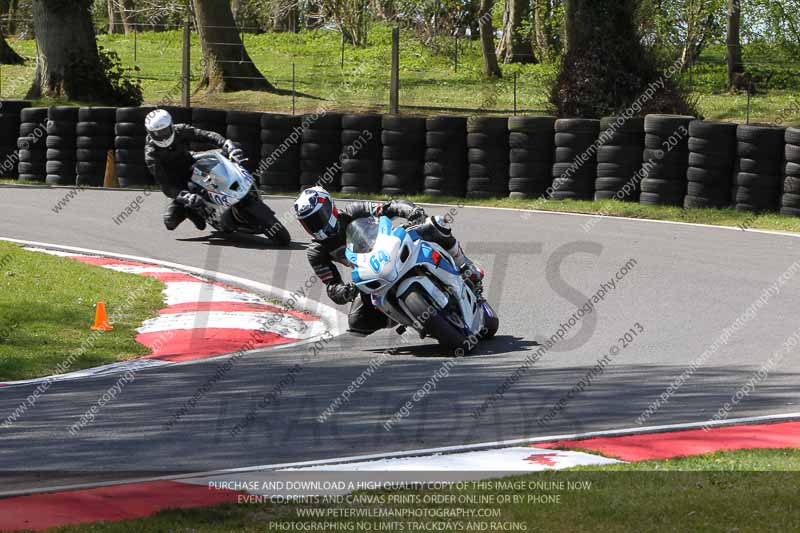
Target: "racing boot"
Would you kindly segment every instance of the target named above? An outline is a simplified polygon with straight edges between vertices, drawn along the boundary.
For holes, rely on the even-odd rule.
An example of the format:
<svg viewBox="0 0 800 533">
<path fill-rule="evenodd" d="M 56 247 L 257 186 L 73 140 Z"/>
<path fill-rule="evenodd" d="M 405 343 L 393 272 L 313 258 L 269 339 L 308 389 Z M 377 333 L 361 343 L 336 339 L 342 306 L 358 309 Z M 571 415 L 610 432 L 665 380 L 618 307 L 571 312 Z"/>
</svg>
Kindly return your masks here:
<svg viewBox="0 0 800 533">
<path fill-rule="evenodd" d="M 196 211 L 191 209 L 187 209 L 187 218 L 189 218 L 198 230 L 203 231 L 206 227 L 206 222 L 204 217 L 200 213 Z"/>
</svg>

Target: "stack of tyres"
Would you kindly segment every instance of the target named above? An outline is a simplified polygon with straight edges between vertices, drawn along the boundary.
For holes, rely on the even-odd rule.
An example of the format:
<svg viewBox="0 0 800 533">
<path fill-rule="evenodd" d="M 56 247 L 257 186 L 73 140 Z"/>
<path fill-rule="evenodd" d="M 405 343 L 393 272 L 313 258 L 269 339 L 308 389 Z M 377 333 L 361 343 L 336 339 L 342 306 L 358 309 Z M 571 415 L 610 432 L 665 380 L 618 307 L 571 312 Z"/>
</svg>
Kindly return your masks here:
<svg viewBox="0 0 800 533">
<path fill-rule="evenodd" d="M 317 185 L 321 186 L 330 191 L 338 191 L 340 186 L 341 164 L 339 160 L 341 152 L 341 121 L 342 115 L 337 113 L 327 113 L 323 114 L 310 114 L 303 117 L 302 141 L 300 149 L 300 190 Z"/>
<path fill-rule="evenodd" d="M 509 197 L 514 198 L 542 197 L 552 181 L 552 172 L 554 148 L 554 133 L 555 117 L 510 117 L 508 121 L 509 139 Z"/>
<path fill-rule="evenodd" d="M 20 115 L 19 137 L 17 143 L 19 151 L 19 160 L 18 167 L 19 175 L 18 180 L 25 181 L 44 182 L 46 178 L 46 143 L 48 108 L 44 107 L 22 109 Z"/>
<path fill-rule="evenodd" d="M 381 119 L 380 115 L 364 114 L 354 115 L 343 115 L 341 125 L 341 162 L 342 166 L 341 183 L 341 191 L 348 193 L 371 193 L 379 190 L 381 177 Z"/>
<path fill-rule="evenodd" d="M 738 172 L 736 176 L 735 205 L 737 210 L 751 212 L 778 211 L 782 190 L 783 161 L 785 152 L 785 128 L 754 125 L 739 125 L 737 129 Z"/>
<path fill-rule="evenodd" d="M 417 194 L 423 186 L 423 164 L 425 149 L 425 119 L 420 117 L 389 115 L 383 115 L 382 120 L 382 130 L 381 134 L 382 150 L 382 193 L 389 195 Z"/>
<path fill-rule="evenodd" d="M 643 152 L 643 179 L 641 183 L 640 203 L 646 205 L 660 205 L 683 206 L 687 185 L 689 124 L 695 118 L 690 116 L 653 114 L 645 116 L 645 148 Z"/>
<path fill-rule="evenodd" d="M 502 117 L 470 117 L 467 122 L 467 139 L 469 171 L 466 187 L 466 196 L 474 198 L 504 197 L 508 195 L 509 148 L 508 143 L 508 118 Z"/>
<path fill-rule="evenodd" d="M 0 178 L 7 179 L 17 179 L 18 175 L 18 143 L 21 121 L 20 114 L 23 109 L 30 106 L 30 102 L 26 101 L 12 100 L 0 101 Z"/>
<path fill-rule="evenodd" d="M 172 118 L 174 124 L 181 124 L 190 125 L 192 122 L 193 109 L 179 106 L 167 105 L 158 106 L 158 108 L 169 112 Z"/>
<path fill-rule="evenodd" d="M 600 131 L 599 138 L 601 143 L 597 152 L 597 177 L 595 183 L 595 200 L 603 200 L 614 199 L 624 201 L 639 202 L 640 186 L 639 171 L 642 165 L 642 158 L 644 147 L 644 119 L 636 117 L 629 118 L 621 117 L 606 117 L 600 120 Z"/>
<path fill-rule="evenodd" d="M 149 107 L 126 107 L 116 109 L 115 140 L 115 151 L 116 173 L 120 187 L 141 186 L 154 184 L 154 179 L 145 165 L 144 152 L 146 138 L 145 117 L 155 108 Z"/>
<path fill-rule="evenodd" d="M 239 144 L 247 159 L 242 166 L 252 173 L 258 168 L 261 156 L 261 144 L 260 140 L 261 128 L 261 113 L 253 112 L 227 111 L 227 124 L 225 137 Z"/>
<path fill-rule="evenodd" d="M 426 141 L 424 170 L 424 194 L 435 196 L 443 196 L 464 197 L 467 175 L 467 121 L 466 117 L 446 116 L 436 116 L 426 119 Z"/>
<path fill-rule="evenodd" d="M 266 192 L 280 192 L 297 191 L 299 183 L 299 160 L 301 131 L 300 126 L 300 117 L 290 115 L 265 113 L 261 117 L 261 162 L 256 171 L 260 176 L 261 189 Z"/>
<path fill-rule="evenodd" d="M 116 109 L 109 107 L 81 107 L 78 113 L 78 123 L 76 127 L 77 138 L 76 143 L 76 184 L 84 186 L 103 186 L 105 174 L 109 150 L 114 150 L 115 144 L 115 131 Z"/>
<path fill-rule="evenodd" d="M 695 120 L 689 124 L 689 139 L 688 144 L 689 152 L 687 178 L 687 194 L 684 201 L 684 208 L 719 208 L 729 206 L 731 198 L 732 181 L 736 158 L 736 124 Z"/>
<path fill-rule="evenodd" d="M 800 216 L 800 128 L 787 128 L 785 135 L 785 166 L 782 201 L 781 208 L 781 214 L 792 216 Z"/>
<path fill-rule="evenodd" d="M 47 149 L 46 176 L 46 183 L 53 185 L 76 185 L 76 143 L 77 139 L 76 128 L 78 120 L 79 107 L 61 106 L 51 106 L 48 111 L 48 119 L 46 145 Z"/>
<path fill-rule="evenodd" d="M 554 163 L 552 171 L 553 178 L 550 195 L 553 199 L 592 200 L 594 193 L 594 188 L 597 175 L 597 161 L 595 145 L 597 141 L 600 127 L 600 121 L 593 119 L 560 119 L 555 122 L 555 140 Z"/>
<path fill-rule="evenodd" d="M 227 127 L 227 112 L 224 110 L 205 108 L 192 108 L 191 113 L 191 123 L 193 127 L 217 133 L 225 137 L 227 133 L 226 131 Z M 212 150 L 215 146 L 204 142 L 192 141 L 190 145 L 191 150 L 196 151 Z"/>
</svg>

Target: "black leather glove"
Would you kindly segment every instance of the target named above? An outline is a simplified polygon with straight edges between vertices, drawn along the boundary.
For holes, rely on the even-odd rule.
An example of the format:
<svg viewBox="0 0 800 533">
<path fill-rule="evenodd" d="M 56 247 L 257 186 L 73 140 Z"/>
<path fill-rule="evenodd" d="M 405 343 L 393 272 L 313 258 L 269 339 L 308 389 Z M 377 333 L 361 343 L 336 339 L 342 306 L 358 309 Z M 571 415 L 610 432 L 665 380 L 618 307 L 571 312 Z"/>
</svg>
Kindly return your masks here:
<svg viewBox="0 0 800 533">
<path fill-rule="evenodd" d="M 327 286 L 327 291 L 328 295 L 333 302 L 339 305 L 343 305 L 352 302 L 359 295 L 359 291 L 355 285 L 349 284 L 331 284 Z"/>
<path fill-rule="evenodd" d="M 230 140 L 226 140 L 223 146 L 223 150 L 229 159 L 230 159 L 236 163 L 239 164 L 247 160 L 243 151 L 238 144 Z"/>
<path fill-rule="evenodd" d="M 197 209 L 201 207 L 203 203 L 203 198 L 199 195 L 185 190 L 180 192 L 176 198 L 176 201 L 181 204 L 188 208 L 193 209 Z"/>
<path fill-rule="evenodd" d="M 425 210 L 421 207 L 415 207 L 412 211 L 410 215 L 408 216 L 408 220 L 411 225 L 419 225 L 425 222 L 426 216 Z"/>
</svg>

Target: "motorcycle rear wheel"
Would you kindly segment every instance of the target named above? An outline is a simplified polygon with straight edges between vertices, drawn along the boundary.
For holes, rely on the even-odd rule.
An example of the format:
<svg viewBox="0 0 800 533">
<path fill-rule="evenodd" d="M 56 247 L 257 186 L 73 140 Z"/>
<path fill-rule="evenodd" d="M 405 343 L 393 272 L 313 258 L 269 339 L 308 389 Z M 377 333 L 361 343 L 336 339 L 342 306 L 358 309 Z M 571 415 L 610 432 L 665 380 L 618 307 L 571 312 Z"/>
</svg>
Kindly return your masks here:
<svg viewBox="0 0 800 533">
<path fill-rule="evenodd" d="M 471 348 L 468 337 L 441 315 L 438 309 L 430 302 L 429 298 L 420 287 L 412 287 L 404 298 L 405 303 L 411 313 L 413 318 L 421 324 L 425 333 L 434 338 L 443 346 L 452 350 L 462 349 L 466 354 Z"/>
</svg>

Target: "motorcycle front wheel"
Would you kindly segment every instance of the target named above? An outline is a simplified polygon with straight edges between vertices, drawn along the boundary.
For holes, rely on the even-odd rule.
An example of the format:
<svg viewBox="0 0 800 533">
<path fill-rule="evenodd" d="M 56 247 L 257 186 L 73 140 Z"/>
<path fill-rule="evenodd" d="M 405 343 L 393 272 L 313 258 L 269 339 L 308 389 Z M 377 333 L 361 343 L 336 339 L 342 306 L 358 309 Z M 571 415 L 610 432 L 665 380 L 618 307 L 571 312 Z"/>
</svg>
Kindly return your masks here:
<svg viewBox="0 0 800 533">
<path fill-rule="evenodd" d="M 439 310 L 432 304 L 424 291 L 419 286 L 412 287 L 404 298 L 405 303 L 413 318 L 419 323 L 426 334 L 437 339 L 442 346 L 454 350 L 461 348 L 466 352 L 471 348 L 468 337 L 440 314 Z"/>
</svg>

